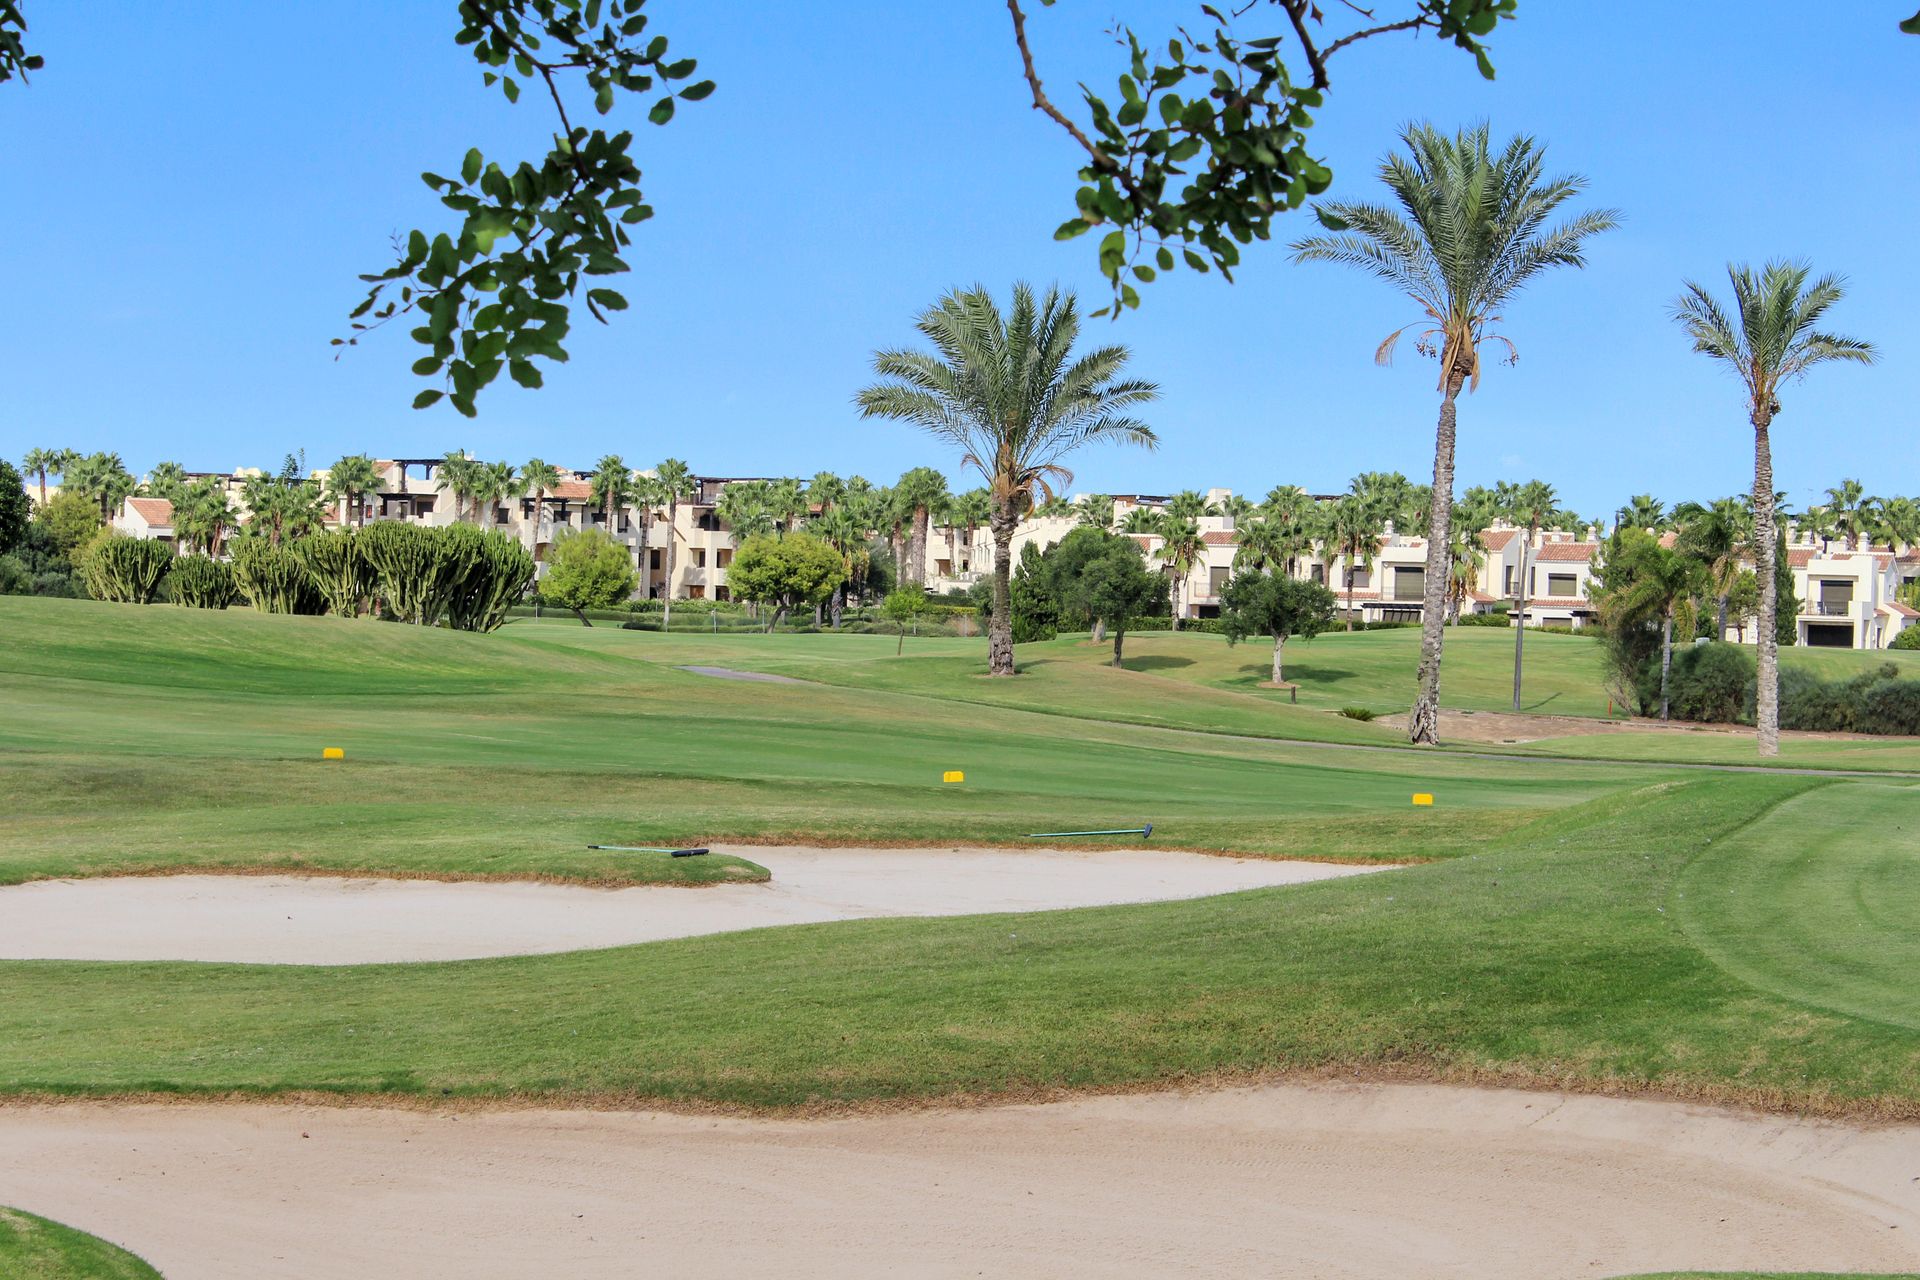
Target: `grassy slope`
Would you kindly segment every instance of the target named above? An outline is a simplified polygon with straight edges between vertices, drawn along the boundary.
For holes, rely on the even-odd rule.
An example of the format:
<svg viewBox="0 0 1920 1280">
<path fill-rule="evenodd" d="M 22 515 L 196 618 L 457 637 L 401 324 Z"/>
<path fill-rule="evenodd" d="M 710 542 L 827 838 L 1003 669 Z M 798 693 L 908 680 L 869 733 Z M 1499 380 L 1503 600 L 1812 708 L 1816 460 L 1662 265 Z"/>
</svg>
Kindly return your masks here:
<svg viewBox="0 0 1920 1280">
<path fill-rule="evenodd" d="M 1297 706 L 1280 693 L 1257 688 L 1268 673 L 1269 646 L 1250 644 L 1230 648 L 1218 635 L 1151 633 L 1129 637 L 1125 673 L 1107 668 L 1110 646 L 1073 638 L 1019 647 L 1023 678 L 1012 682 L 983 679 L 977 641 L 909 640 L 906 662 L 875 660 L 885 638 L 816 636 L 649 637 L 645 650 L 635 649 L 621 633 L 552 624 L 540 633 L 554 647 L 643 653 L 658 661 L 725 664 L 857 688 L 878 689 L 1083 718 L 1304 741 L 1393 746 L 1405 743 L 1397 731 L 1331 714 L 1346 705 L 1390 713 L 1407 709 L 1420 637 L 1415 629 L 1330 634 L 1288 646 L 1288 675 L 1301 685 Z M 1752 741 L 1714 733 L 1625 732 L 1547 738 L 1517 746 L 1463 742 L 1452 745 L 1472 752 L 1649 762 L 1753 764 Z M 1594 642 L 1581 636 L 1528 633 L 1524 711 L 1601 719 L 1607 711 Z M 1510 708 L 1513 631 L 1459 627 L 1448 632 L 1443 690 L 1446 706 L 1500 712 Z M 1911 738 L 1814 740 L 1789 737 L 1777 763 L 1791 767 L 1920 771 L 1920 741 Z M 1782 660 L 1839 679 L 1890 660 L 1920 676 L 1920 655 L 1797 648 L 1782 649 Z M 847 644 L 851 639 L 875 642 L 868 650 Z"/>
<path fill-rule="evenodd" d="M 1479 761 L 1322 751 L 979 707 L 900 692 L 722 681 L 677 671 L 669 662 L 716 655 L 694 649 L 659 651 L 641 633 L 525 626 L 486 638 L 368 623 L 7 599 L 0 613 L 0 880 L 183 866 L 266 867 L 618 879 L 644 866 L 629 856 L 586 852 L 586 843 L 661 844 L 744 837 L 854 841 L 1010 841 L 1033 831 L 1156 823 L 1156 843 L 1364 859 L 1404 856 L 1409 829 L 1421 832 L 1418 852 L 1441 857 L 1538 814 L 1641 779 L 1618 766 L 1491 769 Z M 859 655 L 867 666 L 897 666 L 884 637 L 795 637 L 795 648 Z M 1436 792 L 1440 807 L 1415 815 L 1408 799 L 1414 789 Z M 327 744 L 346 748 L 344 765 L 318 759 Z M 968 773 L 962 788 L 938 781 L 950 767 Z"/>
<path fill-rule="evenodd" d="M 1702 776 L 1602 798 L 1531 822 L 1496 850 L 1380 876 L 1159 905 L 1010 916 L 836 923 L 547 957 L 340 969 L 162 964 L 15 963 L 0 968 L 0 1080 L 8 1090 L 77 1093 L 315 1089 L 787 1105 L 1130 1085 L 1281 1070 L 1354 1069 L 1578 1087 L 1655 1088 L 1683 1095 L 1890 1115 L 1920 1116 L 1920 1031 L 1750 984 L 1725 953 L 1703 951 L 1681 903 L 1703 892 L 1697 861 L 1708 849 L 1759 850 L 1795 804 L 1831 797 L 1878 831 L 1920 799 L 1920 788 L 1740 775 Z M 1900 980 L 1902 914 L 1856 920 L 1851 949 L 1860 999 L 1880 998 Z M 1909 867 L 1920 858 L 1920 830 L 1893 835 Z"/>
<path fill-rule="evenodd" d="M 15 1209 L 0 1207 L 0 1275 L 12 1280 L 161 1280 L 158 1271 L 125 1250 L 72 1228 Z"/>
</svg>

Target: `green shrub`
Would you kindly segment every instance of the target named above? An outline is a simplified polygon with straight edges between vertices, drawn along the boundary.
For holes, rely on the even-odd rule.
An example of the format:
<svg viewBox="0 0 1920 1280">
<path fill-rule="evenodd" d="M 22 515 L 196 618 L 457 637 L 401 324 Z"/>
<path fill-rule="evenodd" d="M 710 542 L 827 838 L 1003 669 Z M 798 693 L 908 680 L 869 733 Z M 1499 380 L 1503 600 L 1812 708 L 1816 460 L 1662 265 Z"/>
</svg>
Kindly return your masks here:
<svg viewBox="0 0 1920 1280">
<path fill-rule="evenodd" d="M 1339 714 L 1353 720 L 1365 722 L 1375 720 L 1377 713 L 1373 710 L 1365 707 L 1347 706 L 1340 709 Z"/>
<path fill-rule="evenodd" d="M 357 535 L 351 530 L 341 529 L 314 534 L 293 545 L 311 579 L 314 589 L 325 602 L 328 611 L 341 617 L 357 617 L 365 608 L 377 584 L 377 575 Z"/>
<path fill-rule="evenodd" d="M 1669 686 L 1670 714 L 1675 718 L 1697 722 L 1734 723 L 1744 719 L 1757 675 L 1753 657 L 1743 646 L 1726 642 L 1709 642 L 1675 649 Z M 1641 706 L 1649 712 L 1657 711 L 1659 703 L 1660 665 L 1656 656 L 1643 673 L 1639 691 Z"/>
<path fill-rule="evenodd" d="M 263 537 L 249 537 L 232 540 L 232 575 L 237 592 L 255 609 L 262 612 L 282 614 L 317 614 L 325 612 L 325 598 L 316 590 L 304 560 L 289 547 L 274 545 Z"/>
<path fill-rule="evenodd" d="M 172 603 L 184 607 L 224 609 L 236 598 L 236 589 L 233 572 L 227 564 L 201 555 L 186 555 L 176 560 L 166 581 Z"/>
<path fill-rule="evenodd" d="M 21 558 L 12 554 L 0 555 L 0 595 L 27 595 L 33 592 L 33 575 Z"/>
<path fill-rule="evenodd" d="M 92 544 L 81 565 L 83 579 L 89 592 L 96 600 L 143 604 L 152 602 L 174 559 L 173 549 L 163 542 L 107 535 Z"/>
<path fill-rule="evenodd" d="M 1898 634 L 1889 646 L 1891 649 L 1906 651 L 1920 651 L 1920 623 L 1911 623 Z"/>
<path fill-rule="evenodd" d="M 447 613 L 448 624 L 457 629 L 479 632 L 491 632 L 504 621 L 508 607 L 524 597 L 537 569 L 532 555 L 517 538 L 494 529 L 478 532 L 479 540 L 463 575 L 454 587 Z"/>
<path fill-rule="evenodd" d="M 1507 628 L 1512 625 L 1511 614 L 1504 610 L 1495 612 L 1475 613 L 1464 613 L 1458 619 L 1456 625 L 1463 626 Z"/>
</svg>

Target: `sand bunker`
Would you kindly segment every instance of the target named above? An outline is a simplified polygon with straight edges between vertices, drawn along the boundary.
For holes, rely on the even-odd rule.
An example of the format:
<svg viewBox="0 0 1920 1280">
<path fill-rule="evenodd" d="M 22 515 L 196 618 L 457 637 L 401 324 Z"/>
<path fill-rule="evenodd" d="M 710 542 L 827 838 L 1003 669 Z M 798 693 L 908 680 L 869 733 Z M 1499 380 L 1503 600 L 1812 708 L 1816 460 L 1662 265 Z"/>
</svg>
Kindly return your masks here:
<svg viewBox="0 0 1920 1280">
<path fill-rule="evenodd" d="M 173 876 L 39 881 L 0 889 L 0 959 L 176 960 L 324 964 L 441 960 L 569 951 L 768 926 L 879 916 L 929 916 L 1026 911 L 1185 898 L 1362 873 L 1376 868 L 1140 850 L 1085 852 L 1064 850 L 727 848 L 770 868 L 773 883 L 608 890 L 532 883 L 466 883 L 281 876 Z"/>
<path fill-rule="evenodd" d="M 692 665 L 678 668 L 693 674 L 715 678 L 751 682 L 789 684 L 795 685 L 809 683 L 795 678 L 776 674 L 710 666 Z"/>
<path fill-rule="evenodd" d="M 138 1251 L 174 1280 L 407 1276 L 420 1280 L 661 1275 L 824 1277 L 903 1275 L 1402 1277 L 1549 1280 L 1679 1268 L 1910 1271 L 1920 1260 L 1920 1127 L 1865 1129 L 1649 1102 L 1419 1086 L 1293 1085 L 1202 1094 L 1100 1098 L 1055 1105 L 798 1122 L 581 1112 L 422 1113 L 257 1106 L 90 1106 L 0 1109 L 0 1201 L 65 1221 Z"/>
</svg>

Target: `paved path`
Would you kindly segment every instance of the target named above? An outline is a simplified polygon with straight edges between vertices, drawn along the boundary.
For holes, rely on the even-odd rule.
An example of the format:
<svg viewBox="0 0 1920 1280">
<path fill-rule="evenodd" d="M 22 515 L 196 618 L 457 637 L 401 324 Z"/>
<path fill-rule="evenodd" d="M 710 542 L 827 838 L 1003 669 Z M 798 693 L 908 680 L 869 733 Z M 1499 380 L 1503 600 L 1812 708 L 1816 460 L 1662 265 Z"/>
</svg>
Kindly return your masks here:
<svg viewBox="0 0 1920 1280">
<path fill-rule="evenodd" d="M 578 950 L 761 927 L 882 916 L 934 916 L 1029 911 L 1186 898 L 1377 871 L 1384 868 L 1150 850 L 829 849 L 714 846 L 767 866 L 771 884 L 602 889 L 534 883 L 469 883 L 363 878 L 192 875 L 37 881 L 0 889 L 0 959 L 177 960 L 326 964 L 440 960 Z"/>
<path fill-rule="evenodd" d="M 0 1107 L 0 1200 L 89 1230 L 143 1254 L 172 1280 L 357 1280 L 374 1275 L 440 1280 L 662 1276 L 797 1277 L 1273 1277 L 1324 1280 L 1582 1280 L 1665 1269 L 1915 1271 L 1920 1263 L 1920 1128 L 1855 1128 L 1651 1102 L 1419 1086 L 1288 1085 L 1193 1095 L 1155 1094 L 970 1111 L 903 1113 L 824 1121 L 722 1119 L 642 1113 L 519 1111 L 459 1113 L 223 1105 Z"/>
</svg>

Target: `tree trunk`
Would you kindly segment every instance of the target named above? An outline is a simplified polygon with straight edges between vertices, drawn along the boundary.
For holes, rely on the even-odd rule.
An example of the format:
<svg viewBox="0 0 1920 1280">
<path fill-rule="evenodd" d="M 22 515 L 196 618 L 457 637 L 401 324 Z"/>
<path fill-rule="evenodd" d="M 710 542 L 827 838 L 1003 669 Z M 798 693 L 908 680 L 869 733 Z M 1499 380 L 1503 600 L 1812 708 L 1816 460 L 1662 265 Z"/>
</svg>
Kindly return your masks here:
<svg viewBox="0 0 1920 1280">
<path fill-rule="evenodd" d="M 650 542 L 651 506 L 643 506 L 640 511 L 638 556 L 640 577 L 640 596 L 643 600 L 652 598 L 651 587 L 651 574 L 649 558 Z"/>
<path fill-rule="evenodd" d="M 1093 622 L 1091 641 L 1097 645 L 1105 639 L 1106 631 L 1106 619 L 1102 617 L 1096 617 Z"/>
<path fill-rule="evenodd" d="M 1122 654 L 1125 632 L 1124 627 L 1116 627 L 1113 633 L 1113 656 L 1111 664 L 1114 668 L 1123 668 Z"/>
<path fill-rule="evenodd" d="M 1181 579 L 1170 572 L 1169 577 L 1169 598 L 1171 621 L 1171 630 L 1176 633 L 1180 630 Z"/>
<path fill-rule="evenodd" d="M 845 598 L 845 583 L 836 585 L 831 602 L 831 619 L 833 630 L 841 630 Z"/>
<path fill-rule="evenodd" d="M 787 610 L 786 604 L 782 602 L 776 605 L 765 630 L 769 635 L 776 631 Z"/>
<path fill-rule="evenodd" d="M 1015 675 L 1010 597 L 1012 562 L 1011 544 L 1017 524 L 1017 519 L 1010 500 L 995 495 L 990 525 L 995 548 L 992 593 L 992 615 L 989 625 L 989 674 L 993 676 L 1011 676 Z"/>
<path fill-rule="evenodd" d="M 899 636 L 896 648 L 896 656 L 900 656 L 903 652 L 904 646 L 904 640 L 906 633 L 906 623 L 903 621 L 899 623 Z"/>
<path fill-rule="evenodd" d="M 1353 580 L 1354 574 L 1352 560 L 1350 556 L 1346 559 L 1345 576 L 1346 593 L 1347 597 L 1346 606 L 1345 629 L 1350 634 L 1354 629 L 1353 606 L 1354 592 L 1354 585 Z"/>
<path fill-rule="evenodd" d="M 1523 671 L 1523 658 L 1526 606 L 1530 599 L 1530 592 L 1527 580 L 1528 570 L 1527 555 L 1532 534 L 1530 529 L 1527 537 L 1521 541 L 1519 573 L 1516 580 L 1518 607 L 1516 625 L 1512 710 L 1517 715 L 1521 710 Z"/>
<path fill-rule="evenodd" d="M 1276 685 L 1283 683 L 1283 648 L 1285 637 L 1277 634 L 1274 638 L 1274 646 L 1271 675 L 1271 682 Z"/>
<path fill-rule="evenodd" d="M 1672 653 L 1673 613 L 1670 606 L 1663 617 L 1660 719 L 1664 723 L 1669 721 L 1669 690 Z"/>
<path fill-rule="evenodd" d="M 575 607 L 572 610 L 583 624 L 583 626 L 591 628 L 593 624 L 581 608 Z M 420 621 L 424 622 L 424 616 Z"/>
<path fill-rule="evenodd" d="M 1724 641 L 1724 634 L 1727 627 L 1728 599 L 1727 595 L 1723 594 L 1718 597 L 1717 622 L 1717 629 L 1714 639 L 1718 641 Z"/>
<path fill-rule="evenodd" d="M 1769 407 L 1756 406 L 1750 416 L 1755 432 L 1755 471 L 1753 491 L 1757 568 L 1761 597 L 1757 639 L 1757 677 L 1756 722 L 1758 755 L 1765 758 L 1778 755 L 1778 695 L 1776 542 L 1773 480 L 1769 433 L 1772 412 Z"/>
<path fill-rule="evenodd" d="M 1464 379 L 1457 371 L 1447 382 L 1438 420 L 1423 604 L 1421 657 L 1418 670 L 1416 702 L 1409 716 L 1409 739 L 1416 744 L 1438 744 L 1438 717 L 1442 655 L 1444 639 L 1444 600 L 1449 554 L 1456 425 L 1456 399 Z"/>
<path fill-rule="evenodd" d="M 670 630 L 671 606 L 674 595 L 674 581 L 676 560 L 677 510 L 677 497 L 669 502 L 669 525 L 666 549 L 666 578 L 663 589 L 664 595 L 662 633 L 666 634 Z"/>
<path fill-rule="evenodd" d="M 906 583 L 918 587 L 923 587 L 925 580 L 925 564 L 930 527 L 930 510 L 923 506 L 917 506 L 914 511 L 910 534 L 908 554 L 908 572 L 905 576 Z"/>
</svg>

